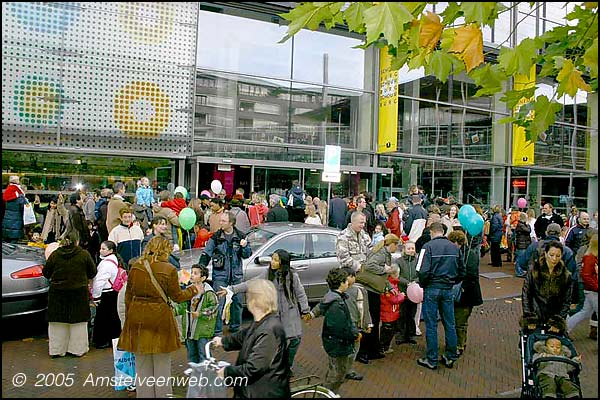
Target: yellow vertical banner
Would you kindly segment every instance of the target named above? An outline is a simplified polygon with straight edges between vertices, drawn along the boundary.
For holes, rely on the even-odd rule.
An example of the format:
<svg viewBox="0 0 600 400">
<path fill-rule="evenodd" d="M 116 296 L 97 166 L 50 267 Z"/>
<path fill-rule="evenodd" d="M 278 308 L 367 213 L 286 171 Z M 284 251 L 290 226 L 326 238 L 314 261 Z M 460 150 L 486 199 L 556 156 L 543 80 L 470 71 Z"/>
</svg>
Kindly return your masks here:
<svg viewBox="0 0 600 400">
<path fill-rule="evenodd" d="M 534 165 L 534 159 L 535 141 L 527 140 L 524 128 L 513 124 L 513 135 L 512 150 L 513 166 Z M 536 65 L 534 64 L 531 68 L 529 75 L 516 74 L 514 77 L 514 90 L 521 90 L 534 87 L 536 82 Z M 517 104 L 514 111 L 517 112 L 520 106 L 527 103 L 533 99 L 529 98 L 522 98 Z"/>
<path fill-rule="evenodd" d="M 391 70 L 391 57 L 386 46 L 380 50 L 379 81 L 379 112 L 378 135 L 378 144 L 377 153 L 393 152 L 397 151 L 398 120 L 398 70 Z"/>
</svg>

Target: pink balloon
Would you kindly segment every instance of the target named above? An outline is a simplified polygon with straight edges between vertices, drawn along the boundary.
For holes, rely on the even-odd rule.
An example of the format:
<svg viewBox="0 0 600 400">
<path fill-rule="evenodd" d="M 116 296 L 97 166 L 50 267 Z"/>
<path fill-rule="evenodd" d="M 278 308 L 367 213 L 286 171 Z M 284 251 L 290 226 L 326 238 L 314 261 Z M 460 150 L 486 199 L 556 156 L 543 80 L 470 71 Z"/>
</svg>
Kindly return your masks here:
<svg viewBox="0 0 600 400">
<path fill-rule="evenodd" d="M 520 198 L 517 200 L 517 204 L 519 208 L 525 208 L 527 205 L 527 200 L 524 198 Z"/>
<path fill-rule="evenodd" d="M 209 197 L 212 197 L 212 195 L 210 191 L 208 190 L 203 190 L 201 193 L 201 195 L 205 195 Z"/>
<path fill-rule="evenodd" d="M 423 290 L 418 283 L 415 282 L 411 282 L 407 287 L 407 295 L 410 301 L 414 303 L 421 303 L 423 300 Z"/>
<path fill-rule="evenodd" d="M 48 244 L 46 248 L 45 249 L 45 255 L 46 261 L 54 251 L 59 247 L 59 243 L 58 242 L 54 242 L 49 244 Z"/>
</svg>

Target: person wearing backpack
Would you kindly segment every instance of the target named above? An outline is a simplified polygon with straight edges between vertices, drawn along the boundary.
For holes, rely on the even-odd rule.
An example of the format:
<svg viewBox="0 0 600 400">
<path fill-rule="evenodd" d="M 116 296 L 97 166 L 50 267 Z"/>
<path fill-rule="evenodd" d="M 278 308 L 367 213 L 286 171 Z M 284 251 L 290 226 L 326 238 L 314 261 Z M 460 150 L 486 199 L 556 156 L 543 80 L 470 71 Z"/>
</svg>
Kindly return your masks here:
<svg viewBox="0 0 600 400">
<path fill-rule="evenodd" d="M 117 252 L 117 245 L 111 241 L 103 241 L 100 247 L 100 255 L 101 261 L 97 268 L 97 273 L 92 283 L 92 295 L 96 308 L 96 314 L 94 322 L 92 341 L 95 347 L 100 349 L 112 347 L 112 339 L 120 337 L 121 329 L 121 324 L 117 309 L 117 299 L 119 290 L 123 290 L 123 286 L 126 280 L 126 273 L 122 266 L 122 260 Z"/>
<path fill-rule="evenodd" d="M 294 180 L 292 183 L 292 187 L 288 190 L 287 197 L 288 200 L 287 207 L 290 222 L 304 222 L 305 212 L 305 198 L 306 196 L 303 189 L 301 187 L 298 180 Z"/>
</svg>

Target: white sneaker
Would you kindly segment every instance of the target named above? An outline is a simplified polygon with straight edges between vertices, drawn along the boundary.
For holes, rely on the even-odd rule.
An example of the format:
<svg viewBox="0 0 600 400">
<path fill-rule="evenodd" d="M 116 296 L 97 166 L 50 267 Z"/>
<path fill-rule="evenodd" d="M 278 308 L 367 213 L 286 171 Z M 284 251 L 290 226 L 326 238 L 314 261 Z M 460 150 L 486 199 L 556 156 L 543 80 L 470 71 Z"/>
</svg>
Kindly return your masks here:
<svg viewBox="0 0 600 400">
<path fill-rule="evenodd" d="M 394 352 L 394 351 L 391 347 L 389 348 L 383 352 L 385 353 L 383 354 L 390 354 Z"/>
</svg>

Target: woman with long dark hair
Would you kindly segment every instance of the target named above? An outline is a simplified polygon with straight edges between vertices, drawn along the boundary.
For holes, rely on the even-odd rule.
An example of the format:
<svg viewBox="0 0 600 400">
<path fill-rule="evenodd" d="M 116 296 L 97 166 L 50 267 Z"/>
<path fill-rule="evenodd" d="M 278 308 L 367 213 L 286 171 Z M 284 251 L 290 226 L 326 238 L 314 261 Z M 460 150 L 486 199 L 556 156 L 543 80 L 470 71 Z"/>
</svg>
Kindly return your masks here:
<svg viewBox="0 0 600 400">
<path fill-rule="evenodd" d="M 570 307 L 572 286 L 570 273 L 562 260 L 563 246 L 559 241 L 552 240 L 544 246 L 544 251 L 527 272 L 522 291 L 522 299 L 523 315 L 521 321 L 522 328 L 531 330 L 535 329 L 540 325 L 550 325 L 549 332 L 564 333 L 566 329 L 566 319 Z"/>
<path fill-rule="evenodd" d="M 117 245 L 113 242 L 108 240 L 101 243 L 100 248 L 100 255 L 101 261 L 97 268 L 97 273 L 92 284 L 92 296 L 96 305 L 96 315 L 94 321 L 93 342 L 96 348 L 106 348 L 112 346 L 112 338 L 118 338 L 121 332 L 121 325 L 117 310 L 117 298 L 119 292 L 113 289 L 113 285 L 117 277 L 119 265 L 123 266 L 123 260 L 117 252 Z"/>
<path fill-rule="evenodd" d="M 291 256 L 286 250 L 278 249 L 272 254 L 270 266 L 264 273 L 257 277 L 269 280 L 274 283 L 278 294 L 278 314 L 285 329 L 288 346 L 288 358 L 290 369 L 292 368 L 293 362 L 301 341 L 302 331 L 302 322 L 301 315 L 309 314 L 310 310 L 307 297 L 303 286 L 298 275 L 290 269 Z M 234 294 L 247 291 L 247 282 L 241 283 L 230 287 Z M 226 293 L 224 289 L 217 294 L 222 295 Z"/>
</svg>

